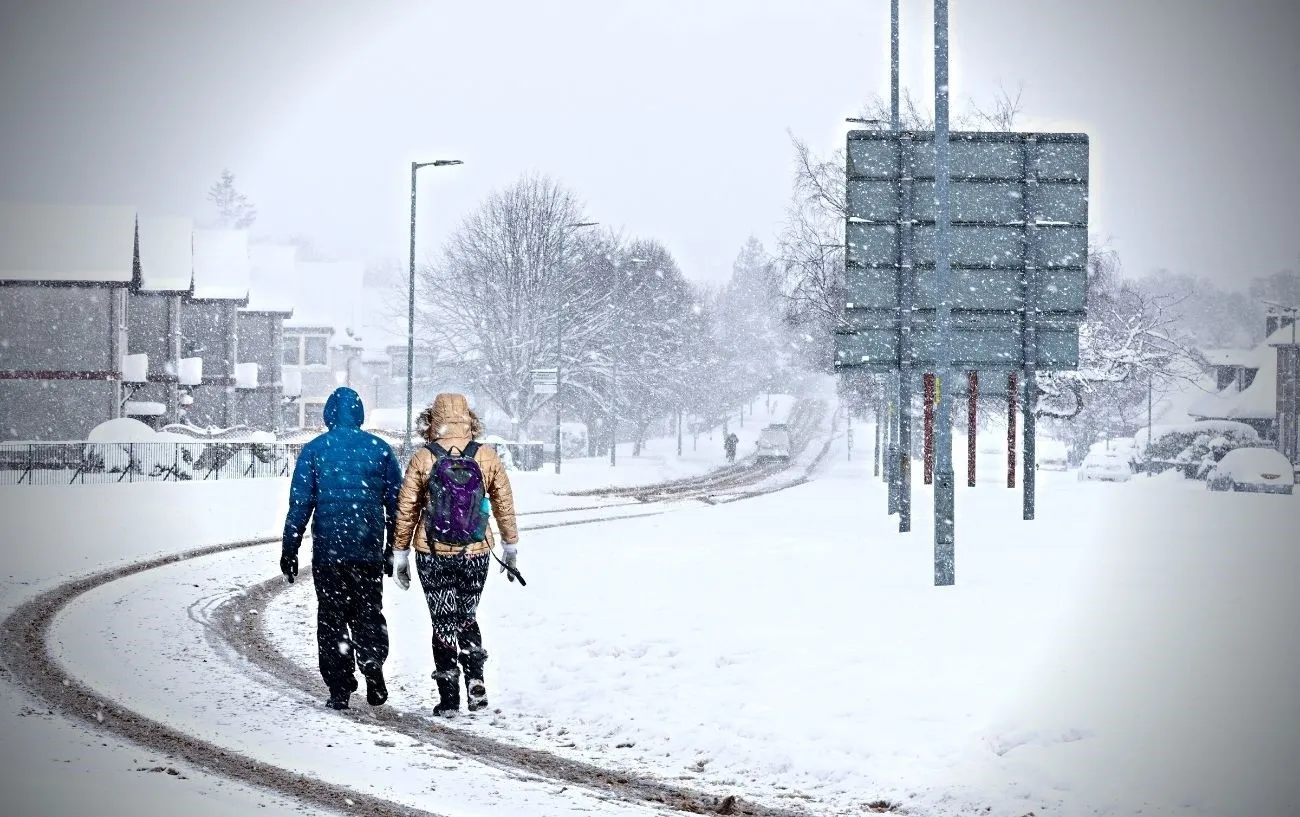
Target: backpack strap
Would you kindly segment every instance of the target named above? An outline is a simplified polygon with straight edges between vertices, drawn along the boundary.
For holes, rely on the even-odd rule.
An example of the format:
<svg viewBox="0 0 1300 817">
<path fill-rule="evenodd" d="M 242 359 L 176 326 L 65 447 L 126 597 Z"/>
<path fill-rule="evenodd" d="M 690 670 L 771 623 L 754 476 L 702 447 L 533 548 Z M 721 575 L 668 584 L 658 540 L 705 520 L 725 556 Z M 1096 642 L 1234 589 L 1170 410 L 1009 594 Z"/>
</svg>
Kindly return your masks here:
<svg viewBox="0 0 1300 817">
<path fill-rule="evenodd" d="M 463 449 L 462 456 L 473 458 L 480 446 L 478 441 L 471 440 Z"/>
<path fill-rule="evenodd" d="M 429 442 L 424 447 L 432 453 L 436 460 L 437 458 L 450 456 L 449 452 L 436 442 Z"/>
</svg>

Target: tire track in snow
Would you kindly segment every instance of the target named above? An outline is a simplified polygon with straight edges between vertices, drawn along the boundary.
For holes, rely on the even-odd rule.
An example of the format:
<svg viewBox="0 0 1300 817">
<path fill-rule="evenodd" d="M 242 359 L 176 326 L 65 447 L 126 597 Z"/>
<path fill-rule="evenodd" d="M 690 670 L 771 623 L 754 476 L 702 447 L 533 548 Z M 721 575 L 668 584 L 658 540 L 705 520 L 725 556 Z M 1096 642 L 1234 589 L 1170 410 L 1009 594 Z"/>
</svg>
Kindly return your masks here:
<svg viewBox="0 0 1300 817">
<path fill-rule="evenodd" d="M 63 716 L 97 730 L 102 728 L 137 744 L 217 775 L 289 796 L 305 804 L 336 813 L 360 813 L 390 817 L 434 817 L 438 815 L 287 770 L 234 752 L 146 717 L 112 701 L 66 673 L 49 652 L 50 631 L 60 612 L 86 593 L 120 579 L 184 561 L 279 542 L 270 538 L 219 544 L 122 566 L 64 583 L 22 604 L 0 623 L 0 666 L 16 683 Z M 545 779 L 591 789 L 630 804 L 657 806 L 679 812 L 748 815 L 755 817 L 806 817 L 806 812 L 751 803 L 734 795 L 716 796 L 637 775 L 626 774 L 435 724 L 414 722 L 395 713 L 382 721 L 387 728 L 510 772 L 522 779 Z M 314 698 L 318 679 L 277 652 L 256 621 L 244 621 L 237 611 L 251 601 L 261 609 L 286 586 L 279 576 L 242 591 L 218 593 L 194 601 L 186 611 L 190 618 L 206 627 L 210 639 L 220 639 L 222 651 L 238 653 L 259 669 Z M 776 470 L 746 466 L 662 485 L 669 491 L 651 495 L 657 486 L 642 486 L 635 502 L 552 510 L 540 513 L 575 512 L 625 506 L 638 508 L 696 498 L 695 491 L 752 484 L 793 466 L 785 462 Z M 529 525 L 525 530 L 573 526 L 668 513 L 667 508 Z M 831 438 L 797 481 L 724 498 L 727 502 L 776 492 L 805 482 L 830 447 Z M 628 489 L 616 489 L 599 495 L 616 495 Z M 360 717 L 350 709 L 338 716 Z"/>
</svg>

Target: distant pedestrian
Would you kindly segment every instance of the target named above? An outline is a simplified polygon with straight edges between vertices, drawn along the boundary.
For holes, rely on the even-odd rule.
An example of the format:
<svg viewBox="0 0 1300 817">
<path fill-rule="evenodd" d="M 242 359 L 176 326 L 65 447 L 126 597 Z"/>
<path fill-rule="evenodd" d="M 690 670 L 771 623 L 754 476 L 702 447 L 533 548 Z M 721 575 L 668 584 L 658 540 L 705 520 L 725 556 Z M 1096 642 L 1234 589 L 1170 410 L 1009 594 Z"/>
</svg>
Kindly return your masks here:
<svg viewBox="0 0 1300 817">
<path fill-rule="evenodd" d="M 734 432 L 729 432 L 724 439 L 724 447 L 725 453 L 728 463 L 733 463 L 736 456 L 739 439 Z"/>
<path fill-rule="evenodd" d="M 416 567 L 432 621 L 432 651 L 440 700 L 433 713 L 449 717 L 460 710 L 460 675 L 464 674 L 469 712 L 487 707 L 484 667 L 487 656 L 476 617 L 479 601 L 488 574 L 494 538 L 487 516 L 495 516 L 503 541 L 502 572 L 516 568 L 518 535 L 511 486 L 504 466 L 492 447 L 475 442 L 484 429 L 462 394 L 440 393 L 419 418 L 427 444 L 410 459 L 400 493 L 394 547 L 394 580 L 405 589 L 410 583 L 409 549 L 415 550 Z"/>
<path fill-rule="evenodd" d="M 367 683 L 367 700 L 373 707 L 384 703 L 388 695 L 382 669 L 390 647 L 382 605 L 382 582 L 388 556 L 384 538 L 391 544 L 396 524 L 397 500 L 401 482 L 400 465 L 390 446 L 378 437 L 361 430 L 365 411 L 359 395 L 350 388 L 337 388 L 329 397 L 322 412 L 328 431 L 309 442 L 300 452 L 292 477 L 289 508 L 284 527 L 280 568 L 291 583 L 298 572 L 298 551 L 309 517 L 312 523 L 312 570 L 318 606 L 317 629 L 319 670 L 329 691 L 328 707 L 347 710 L 351 693 L 359 687 L 354 672 L 358 667 Z"/>
</svg>

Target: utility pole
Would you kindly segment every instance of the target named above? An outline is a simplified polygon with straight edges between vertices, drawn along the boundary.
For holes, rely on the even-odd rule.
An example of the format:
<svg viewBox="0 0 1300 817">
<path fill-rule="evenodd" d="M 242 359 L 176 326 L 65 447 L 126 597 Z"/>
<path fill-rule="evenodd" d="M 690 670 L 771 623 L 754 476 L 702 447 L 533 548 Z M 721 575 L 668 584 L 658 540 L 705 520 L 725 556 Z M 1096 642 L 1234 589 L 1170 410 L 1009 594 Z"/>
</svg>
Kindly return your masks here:
<svg viewBox="0 0 1300 817">
<path fill-rule="evenodd" d="M 557 302 L 555 314 L 556 328 L 556 391 L 554 396 L 555 404 L 555 473 L 559 475 L 561 468 L 562 453 L 561 408 L 562 404 L 561 397 L 562 369 L 563 316 L 564 304 Z M 584 227 L 595 226 L 599 222 L 578 222 L 562 225 L 563 234 L 562 247 L 567 251 L 567 242 L 569 231 Z"/>
<path fill-rule="evenodd" d="M 415 286 L 416 217 L 417 209 L 417 174 L 420 169 L 431 166 L 436 167 L 459 165 L 464 163 L 460 160 L 437 160 L 423 163 L 411 162 L 410 197 L 409 269 L 406 399 L 406 432 L 403 444 L 402 459 L 406 459 L 412 453 L 413 429 L 413 393 Z"/>
<path fill-rule="evenodd" d="M 949 127 L 949 33 L 947 0 L 934 0 L 935 52 L 935 128 L 934 137 L 937 210 L 936 239 L 936 270 L 938 349 L 936 374 L 940 383 L 951 383 L 951 304 L 949 167 L 950 156 Z M 955 506 L 951 435 L 951 412 L 949 406 L 952 389 L 940 387 L 938 396 L 936 437 L 937 457 L 935 478 L 934 555 L 934 579 L 936 587 L 955 584 Z"/>
</svg>

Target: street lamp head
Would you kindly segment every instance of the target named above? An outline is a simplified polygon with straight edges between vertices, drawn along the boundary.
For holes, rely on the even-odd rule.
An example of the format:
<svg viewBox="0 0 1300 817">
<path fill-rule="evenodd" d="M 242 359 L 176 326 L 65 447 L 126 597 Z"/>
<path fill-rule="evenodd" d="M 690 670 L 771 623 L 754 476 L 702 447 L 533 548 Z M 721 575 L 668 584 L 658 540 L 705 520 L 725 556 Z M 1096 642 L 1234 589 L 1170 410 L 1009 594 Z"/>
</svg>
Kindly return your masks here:
<svg viewBox="0 0 1300 817">
<path fill-rule="evenodd" d="M 441 159 L 428 162 L 412 162 L 413 169 L 418 169 L 430 166 L 439 167 L 457 165 L 463 164 L 462 160 L 452 160 Z"/>
</svg>

